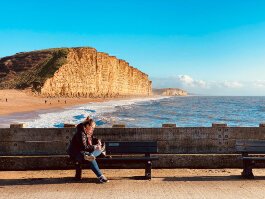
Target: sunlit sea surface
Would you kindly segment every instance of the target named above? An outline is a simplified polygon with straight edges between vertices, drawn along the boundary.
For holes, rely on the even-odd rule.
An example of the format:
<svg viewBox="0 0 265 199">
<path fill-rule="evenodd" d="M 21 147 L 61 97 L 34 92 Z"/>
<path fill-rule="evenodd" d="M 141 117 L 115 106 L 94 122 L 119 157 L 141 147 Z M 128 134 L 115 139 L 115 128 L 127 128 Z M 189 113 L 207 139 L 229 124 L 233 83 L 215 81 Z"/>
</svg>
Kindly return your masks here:
<svg viewBox="0 0 265 199">
<path fill-rule="evenodd" d="M 219 122 L 227 123 L 230 126 L 256 126 L 265 121 L 265 97 L 235 97 L 191 96 L 186 97 L 156 97 L 128 100 L 114 100 L 106 102 L 94 103 L 90 103 L 85 105 L 73 107 L 57 111 L 49 112 L 34 112 L 25 114 L 13 115 L 13 119 L 15 118 L 16 122 L 21 122 L 26 123 L 27 127 L 34 127 L 38 128 L 43 127 L 55 127 L 62 128 L 64 123 L 70 123 L 75 124 L 81 122 L 89 115 L 96 120 L 97 126 L 102 127 L 110 127 L 114 124 L 126 124 L 126 127 L 160 127 L 164 123 L 174 123 L 181 127 L 210 127 L 212 123 Z M 11 122 L 11 118 L 2 118 L 0 122 L 4 123 Z"/>
</svg>

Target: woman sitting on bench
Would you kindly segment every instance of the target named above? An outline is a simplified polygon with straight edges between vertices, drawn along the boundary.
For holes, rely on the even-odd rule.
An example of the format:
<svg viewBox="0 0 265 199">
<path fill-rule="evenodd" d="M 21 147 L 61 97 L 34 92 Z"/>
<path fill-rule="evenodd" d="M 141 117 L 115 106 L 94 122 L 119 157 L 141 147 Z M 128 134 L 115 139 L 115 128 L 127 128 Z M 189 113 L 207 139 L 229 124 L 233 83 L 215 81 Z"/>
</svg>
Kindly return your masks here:
<svg viewBox="0 0 265 199">
<path fill-rule="evenodd" d="M 78 124 L 76 128 L 77 130 L 73 137 L 69 146 L 67 150 L 68 153 L 73 160 L 77 162 L 76 178 L 81 180 L 81 174 L 82 170 L 80 164 L 85 163 L 89 163 L 91 166 L 92 171 L 95 173 L 98 178 L 100 183 L 103 183 L 108 182 L 108 179 L 104 176 L 99 168 L 97 163 L 95 159 L 96 159 L 97 156 L 102 155 L 104 156 L 104 152 L 103 152 L 105 147 L 102 144 L 100 140 L 93 137 L 93 132 L 96 125 L 93 119 L 88 118 L 82 123 Z"/>
</svg>

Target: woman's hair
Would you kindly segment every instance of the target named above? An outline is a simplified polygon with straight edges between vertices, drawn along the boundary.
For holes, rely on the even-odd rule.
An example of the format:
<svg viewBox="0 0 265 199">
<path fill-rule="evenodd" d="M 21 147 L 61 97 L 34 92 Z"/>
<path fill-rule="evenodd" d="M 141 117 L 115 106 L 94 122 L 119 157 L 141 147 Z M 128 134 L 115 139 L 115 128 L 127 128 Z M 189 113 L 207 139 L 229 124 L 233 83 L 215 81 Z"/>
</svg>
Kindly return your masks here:
<svg viewBox="0 0 265 199">
<path fill-rule="evenodd" d="M 87 119 L 83 122 L 83 126 L 86 127 L 87 125 L 91 126 L 96 123 L 94 121 L 94 120 L 89 118 L 88 116 Z"/>
</svg>

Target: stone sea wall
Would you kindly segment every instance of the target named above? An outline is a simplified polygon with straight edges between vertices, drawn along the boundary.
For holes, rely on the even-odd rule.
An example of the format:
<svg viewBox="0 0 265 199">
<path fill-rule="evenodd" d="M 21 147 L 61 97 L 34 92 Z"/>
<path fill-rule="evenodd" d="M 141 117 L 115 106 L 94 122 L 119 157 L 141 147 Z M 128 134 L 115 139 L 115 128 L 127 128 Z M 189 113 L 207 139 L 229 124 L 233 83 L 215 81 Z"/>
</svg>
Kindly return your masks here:
<svg viewBox="0 0 265 199">
<path fill-rule="evenodd" d="M 96 137 L 100 138 L 104 141 L 157 141 L 158 147 L 158 154 L 152 154 L 160 159 L 153 162 L 154 168 L 234 168 L 241 168 L 242 164 L 241 155 L 236 152 L 235 146 L 236 140 L 265 140 L 265 128 L 263 124 L 258 127 L 229 127 L 217 124 L 210 127 L 184 127 L 162 128 L 96 128 L 95 133 Z M 69 158 L 66 154 L 66 149 L 72 137 L 75 132 L 75 128 L 34 128 L 7 128 L 5 129 L 0 129 L 0 135 L 2 139 L 0 141 L 0 170 L 16 170 L 39 169 L 60 169 L 73 168 L 74 164 L 69 164 Z M 110 168 L 143 168 L 144 165 L 139 163 L 113 165 L 104 163 L 101 167 Z"/>
</svg>

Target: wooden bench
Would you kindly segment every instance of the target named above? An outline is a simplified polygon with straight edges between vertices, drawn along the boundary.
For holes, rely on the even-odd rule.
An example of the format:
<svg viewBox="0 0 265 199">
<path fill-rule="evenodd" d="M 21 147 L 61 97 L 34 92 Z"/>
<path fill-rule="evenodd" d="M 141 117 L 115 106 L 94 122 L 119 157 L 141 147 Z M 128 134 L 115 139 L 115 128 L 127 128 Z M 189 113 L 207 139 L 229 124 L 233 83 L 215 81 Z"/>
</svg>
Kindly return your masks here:
<svg viewBox="0 0 265 199">
<path fill-rule="evenodd" d="M 253 179 L 254 177 L 252 170 L 253 166 L 254 168 L 256 164 L 259 163 L 265 162 L 265 155 L 264 157 L 265 151 L 265 140 L 237 140 L 236 143 L 236 151 L 242 154 L 241 160 L 242 158 L 243 162 L 243 168 L 242 177 L 245 178 L 249 179 Z"/>
<path fill-rule="evenodd" d="M 102 162 L 104 165 L 104 162 L 116 162 L 137 163 L 144 163 L 145 167 L 145 178 L 151 180 L 152 161 L 157 160 L 158 160 L 158 157 L 151 157 L 151 154 L 154 154 L 158 152 L 157 142 L 155 141 L 107 141 L 106 143 L 105 141 L 106 151 L 107 155 L 111 155 L 111 158 L 99 158 L 95 159 L 99 162 Z M 77 178 L 81 178 L 82 169 L 82 165 L 76 163 L 76 176 Z"/>
</svg>

